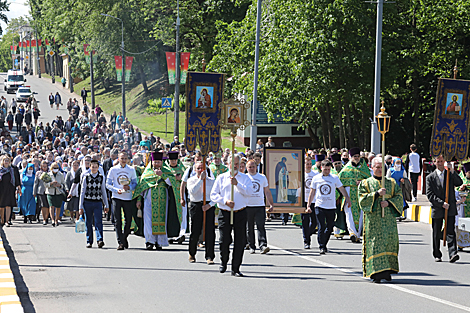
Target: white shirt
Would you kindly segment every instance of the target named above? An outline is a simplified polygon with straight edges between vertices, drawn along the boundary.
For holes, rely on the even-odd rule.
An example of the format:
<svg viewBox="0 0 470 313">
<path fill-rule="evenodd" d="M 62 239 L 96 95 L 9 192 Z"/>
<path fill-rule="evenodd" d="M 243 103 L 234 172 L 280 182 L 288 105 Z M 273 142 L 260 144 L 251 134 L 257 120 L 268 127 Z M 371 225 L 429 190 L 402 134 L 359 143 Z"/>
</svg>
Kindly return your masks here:
<svg viewBox="0 0 470 313">
<path fill-rule="evenodd" d="M 230 172 L 226 172 L 218 176 L 216 180 L 210 196 L 211 200 L 212 201 L 218 204 L 219 208 L 225 210 L 230 211 L 231 209 L 224 203 L 231 200 L 231 179 Z M 239 172 L 235 177 L 239 183 L 234 187 L 234 206 L 233 210 L 236 211 L 242 209 L 246 207 L 248 202 L 248 197 L 250 197 L 252 193 L 253 189 L 253 185 L 251 179 L 245 174 Z"/>
<path fill-rule="evenodd" d="M 414 152 L 413 152 L 409 154 L 409 172 L 412 173 L 420 173 L 420 157 L 418 153 Z"/>
<path fill-rule="evenodd" d="M 444 177 L 445 169 L 444 171 L 440 171 L 440 170 L 436 168 L 436 171 L 438 175 L 440 180 L 441 186 L 444 186 Z"/>
<path fill-rule="evenodd" d="M 187 187 L 189 195 L 190 198 L 192 202 L 202 202 L 203 200 L 203 180 L 199 178 L 197 176 L 193 176 L 187 180 Z M 213 186 L 215 182 L 215 181 L 213 177 L 207 177 L 206 175 L 206 203 L 208 203 L 212 206 L 216 205 L 215 204 L 215 203 L 210 201 L 210 197 Z"/>
<path fill-rule="evenodd" d="M 251 207 L 260 206 L 265 206 L 264 189 L 266 187 L 268 187 L 268 182 L 266 176 L 262 174 L 258 173 L 256 173 L 256 174 L 252 176 L 253 175 L 248 174 L 248 176 L 251 180 L 253 185 L 253 190 L 252 194 L 248 199 L 248 203 L 247 205 Z"/>
<path fill-rule="evenodd" d="M 305 195 L 304 202 L 308 202 L 308 198 L 310 193 L 311 188 L 311 184 L 312 180 L 315 176 L 319 174 L 320 173 L 311 170 L 309 173 L 304 172 L 306 173 L 304 174 L 305 182 Z"/>
<path fill-rule="evenodd" d="M 197 175 L 196 174 L 195 164 L 191 167 L 186 168 L 186 169 L 182 177 L 182 181 L 185 182 L 187 182 L 189 178 L 190 178 Z M 214 176 L 212 172 L 208 166 L 206 166 L 206 173 L 208 169 L 210 173 L 210 177 L 214 177 Z M 190 174 L 190 170 L 191 168 L 191 172 Z M 208 177 L 209 175 L 205 176 Z"/>
<path fill-rule="evenodd" d="M 311 187 L 315 192 L 315 206 L 320 208 L 327 209 L 336 209 L 336 199 L 335 194 L 336 188 L 342 187 L 342 184 L 340 180 L 337 175 L 331 174 L 327 176 L 321 174 L 315 176 L 312 180 Z"/>
<path fill-rule="evenodd" d="M 137 178 L 136 174 L 135 169 L 127 165 L 123 167 L 119 164 L 114 166 L 109 170 L 108 175 L 106 181 L 106 188 L 112 192 L 112 198 L 129 201 L 132 200 L 132 192 L 137 185 Z M 120 183 L 126 180 L 130 182 L 129 186 L 130 190 L 127 191 L 120 194 L 119 195 L 118 190 L 123 189 L 123 185 Z"/>
</svg>

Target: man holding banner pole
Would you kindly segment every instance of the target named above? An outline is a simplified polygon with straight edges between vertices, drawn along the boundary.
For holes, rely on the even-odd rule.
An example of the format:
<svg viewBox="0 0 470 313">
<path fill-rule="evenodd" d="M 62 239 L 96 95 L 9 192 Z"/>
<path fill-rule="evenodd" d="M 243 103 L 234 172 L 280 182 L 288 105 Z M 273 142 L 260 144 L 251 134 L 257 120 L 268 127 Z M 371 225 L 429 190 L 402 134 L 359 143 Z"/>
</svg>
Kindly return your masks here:
<svg viewBox="0 0 470 313">
<path fill-rule="evenodd" d="M 253 184 L 250 178 L 245 174 L 238 171 L 240 159 L 239 155 L 231 155 L 229 162 L 233 164 L 233 177 L 229 171 L 218 176 L 214 184 L 210 197 L 211 201 L 217 203 L 220 209 L 219 216 L 219 238 L 221 265 L 219 269 L 220 273 L 224 273 L 227 269 L 227 265 L 230 253 L 229 249 L 232 242 L 232 228 L 234 233 L 234 243 L 232 261 L 232 267 L 231 276 L 241 277 L 245 276 L 240 272 L 240 268 L 243 258 L 244 250 L 246 243 L 247 212 L 245 209 L 253 191 Z M 233 201 L 231 200 L 231 191 L 234 186 Z M 231 222 L 231 211 L 233 211 L 233 225 Z"/>
<path fill-rule="evenodd" d="M 463 185 L 462 180 L 454 170 L 452 166 L 448 166 L 447 170 L 444 165 L 444 156 L 440 155 L 433 159 L 436 166 L 436 170 L 426 177 L 426 195 L 432 206 L 431 219 L 432 217 L 433 241 L 433 255 L 436 262 L 442 262 L 442 254 L 440 250 L 440 239 L 444 240 L 444 247 L 446 240 L 448 245 L 449 262 L 453 263 L 459 260 L 455 231 L 455 217 L 457 214 L 457 209 L 454 188 Z M 444 234 L 441 233 L 443 221 L 444 223 Z"/>
</svg>

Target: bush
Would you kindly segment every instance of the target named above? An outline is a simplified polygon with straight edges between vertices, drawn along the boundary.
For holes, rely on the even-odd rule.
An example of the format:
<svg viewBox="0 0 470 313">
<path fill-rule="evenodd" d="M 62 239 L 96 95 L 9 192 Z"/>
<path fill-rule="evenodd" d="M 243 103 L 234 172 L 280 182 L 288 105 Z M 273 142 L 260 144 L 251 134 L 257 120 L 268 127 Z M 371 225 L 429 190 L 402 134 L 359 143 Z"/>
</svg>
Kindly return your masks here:
<svg viewBox="0 0 470 313">
<path fill-rule="evenodd" d="M 150 114 L 161 114 L 165 113 L 165 109 L 161 107 L 162 105 L 162 98 L 158 98 L 156 99 L 152 99 L 148 101 L 148 107 L 146 108 L 146 112 Z M 180 95 L 179 100 L 179 108 L 181 112 L 185 112 L 185 99 L 184 95 Z M 172 108 L 168 110 L 173 112 L 174 108 L 174 95 L 169 96 L 172 100 Z"/>
</svg>

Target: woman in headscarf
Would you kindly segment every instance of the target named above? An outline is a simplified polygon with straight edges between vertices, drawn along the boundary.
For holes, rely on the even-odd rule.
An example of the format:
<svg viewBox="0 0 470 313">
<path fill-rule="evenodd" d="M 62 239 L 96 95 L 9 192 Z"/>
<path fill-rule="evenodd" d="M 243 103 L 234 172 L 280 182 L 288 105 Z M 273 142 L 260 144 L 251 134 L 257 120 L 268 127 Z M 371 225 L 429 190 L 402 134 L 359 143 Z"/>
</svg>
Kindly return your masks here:
<svg viewBox="0 0 470 313">
<path fill-rule="evenodd" d="M 386 176 L 388 178 L 393 178 L 397 184 L 401 187 L 401 186 L 404 182 L 405 179 L 407 179 L 407 174 L 402 162 L 403 161 L 399 158 L 394 158 L 392 162 L 392 167 L 388 169 Z M 409 207 L 405 200 L 404 196 L 403 198 L 403 208 L 404 216 L 406 216 L 406 209 Z M 399 219 L 400 221 L 406 218 L 401 216 L 400 215 Z"/>
<path fill-rule="evenodd" d="M 26 167 L 21 174 L 21 183 L 22 181 L 21 195 L 18 200 L 19 206 L 23 213 L 24 217 L 24 223 L 32 223 L 33 218 L 36 212 L 36 203 L 35 198 L 33 195 L 33 190 L 35 178 L 35 171 L 34 164 L 28 163 Z"/>
<path fill-rule="evenodd" d="M 50 179 L 51 177 L 51 182 L 45 184 L 47 197 L 49 203 L 50 209 L 50 213 L 53 227 L 58 226 L 58 224 L 62 203 L 64 199 L 64 191 L 65 179 L 64 175 L 59 171 L 59 165 L 56 161 L 51 164 L 51 170 L 49 173 Z"/>
<path fill-rule="evenodd" d="M 0 159 L 0 224 L 2 227 L 9 220 L 11 212 L 11 208 L 17 205 L 17 202 L 15 196 L 16 190 L 21 197 L 21 191 L 20 187 L 21 183 L 19 172 L 17 167 L 13 167 L 11 164 L 11 160 L 9 156 L 3 155 Z M 11 225 L 11 221 L 7 225 L 8 228 Z"/>
<path fill-rule="evenodd" d="M 49 219 L 49 204 L 47 200 L 45 181 L 46 180 L 43 175 L 45 172 L 48 176 L 48 163 L 45 159 L 41 163 L 40 170 L 35 176 L 35 180 L 33 188 L 33 194 L 37 197 L 37 201 L 42 212 L 43 220 L 43 225 L 47 225 L 48 217 Z"/>
</svg>

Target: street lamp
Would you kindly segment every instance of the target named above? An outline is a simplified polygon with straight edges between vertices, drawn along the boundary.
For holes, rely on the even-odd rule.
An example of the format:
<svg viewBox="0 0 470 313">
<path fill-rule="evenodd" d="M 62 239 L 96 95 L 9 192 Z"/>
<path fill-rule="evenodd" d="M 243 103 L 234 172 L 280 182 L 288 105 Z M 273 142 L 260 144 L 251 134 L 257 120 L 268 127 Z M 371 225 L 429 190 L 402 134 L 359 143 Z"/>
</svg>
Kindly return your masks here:
<svg viewBox="0 0 470 313">
<path fill-rule="evenodd" d="M 121 43 L 122 57 L 122 67 L 123 65 L 122 74 L 122 111 L 124 119 L 126 117 L 125 100 L 125 61 L 124 42 L 124 30 L 123 23 L 122 19 L 119 18 L 114 16 L 108 15 L 110 14 L 101 13 L 102 16 L 109 17 L 116 19 L 120 21 L 121 21 L 122 31 L 122 39 Z M 91 57 L 93 58 L 93 51 Z"/>
<path fill-rule="evenodd" d="M 382 101 L 382 107 L 380 108 L 381 112 L 376 116 L 378 130 L 382 135 L 382 188 L 385 188 L 385 177 L 384 173 L 385 167 L 384 162 L 385 164 L 385 135 L 388 131 L 389 132 L 391 117 L 385 112 L 384 101 Z M 384 208 L 382 208 L 382 217 L 384 217 Z M 385 195 L 382 196 L 382 201 L 385 201 Z"/>
</svg>

